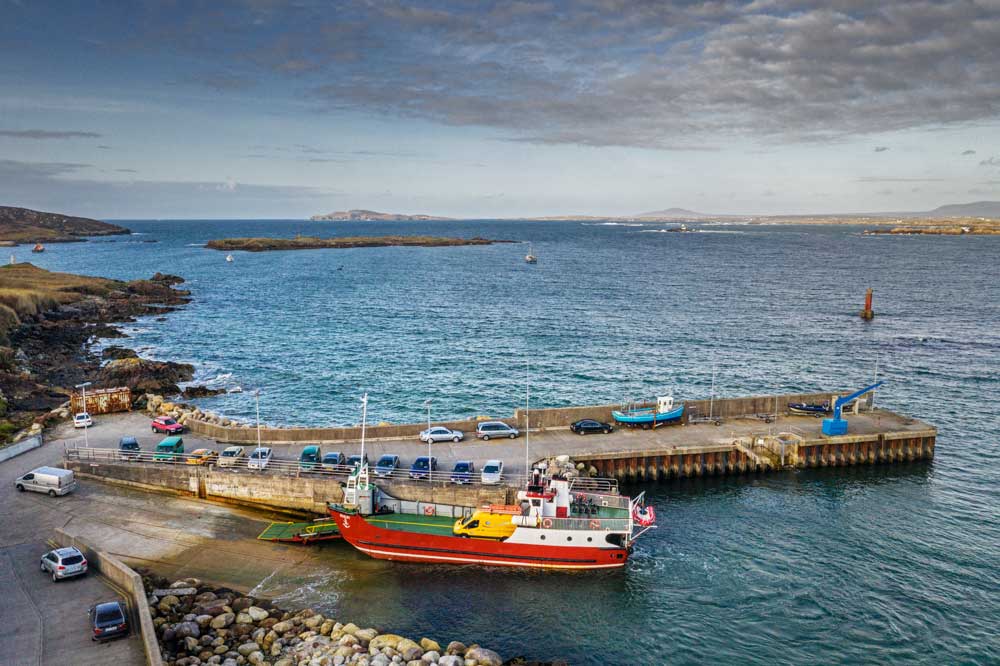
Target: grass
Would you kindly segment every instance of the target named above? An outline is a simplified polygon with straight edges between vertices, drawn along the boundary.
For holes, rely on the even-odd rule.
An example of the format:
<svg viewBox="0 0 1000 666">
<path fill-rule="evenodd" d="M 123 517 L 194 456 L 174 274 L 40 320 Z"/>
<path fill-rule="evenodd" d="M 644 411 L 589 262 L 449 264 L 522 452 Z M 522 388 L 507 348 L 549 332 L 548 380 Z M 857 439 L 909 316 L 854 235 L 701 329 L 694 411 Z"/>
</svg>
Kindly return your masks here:
<svg viewBox="0 0 1000 666">
<path fill-rule="evenodd" d="M 28 263 L 0 265 L 0 337 L 20 323 L 21 318 L 29 317 L 64 304 L 78 301 L 88 295 L 104 295 L 121 287 L 121 283 L 108 279 L 47 271 Z"/>
</svg>

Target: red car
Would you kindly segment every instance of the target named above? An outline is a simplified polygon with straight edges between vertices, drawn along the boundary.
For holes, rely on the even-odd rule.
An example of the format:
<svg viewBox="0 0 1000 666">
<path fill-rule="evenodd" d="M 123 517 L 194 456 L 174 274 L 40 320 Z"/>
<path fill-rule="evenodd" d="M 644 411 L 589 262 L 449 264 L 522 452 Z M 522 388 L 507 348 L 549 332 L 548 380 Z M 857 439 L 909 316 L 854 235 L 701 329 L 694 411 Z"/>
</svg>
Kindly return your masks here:
<svg viewBox="0 0 1000 666">
<path fill-rule="evenodd" d="M 151 428 L 153 433 L 179 434 L 184 431 L 184 427 L 171 417 L 161 416 L 163 417 L 158 417 L 152 421 Z"/>
</svg>

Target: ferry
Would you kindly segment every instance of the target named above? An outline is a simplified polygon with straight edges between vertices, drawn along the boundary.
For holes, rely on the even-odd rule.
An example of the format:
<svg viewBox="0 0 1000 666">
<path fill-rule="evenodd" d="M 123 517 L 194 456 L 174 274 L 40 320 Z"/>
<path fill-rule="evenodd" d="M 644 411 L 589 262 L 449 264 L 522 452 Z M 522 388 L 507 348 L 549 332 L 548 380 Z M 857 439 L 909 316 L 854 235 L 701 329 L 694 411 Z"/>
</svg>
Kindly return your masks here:
<svg viewBox="0 0 1000 666">
<path fill-rule="evenodd" d="M 656 525 L 654 508 L 644 506 L 644 492 L 633 499 L 619 494 L 614 480 L 570 479 L 559 473 L 549 474 L 544 467 L 535 468 L 524 489 L 517 492 L 517 505 L 489 505 L 478 508 L 398 500 L 385 495 L 369 482 L 366 465 L 348 478 L 344 504 L 327 505 L 343 539 L 360 551 L 376 559 L 410 562 L 576 570 L 617 568 L 625 566 L 637 538 Z"/>
</svg>

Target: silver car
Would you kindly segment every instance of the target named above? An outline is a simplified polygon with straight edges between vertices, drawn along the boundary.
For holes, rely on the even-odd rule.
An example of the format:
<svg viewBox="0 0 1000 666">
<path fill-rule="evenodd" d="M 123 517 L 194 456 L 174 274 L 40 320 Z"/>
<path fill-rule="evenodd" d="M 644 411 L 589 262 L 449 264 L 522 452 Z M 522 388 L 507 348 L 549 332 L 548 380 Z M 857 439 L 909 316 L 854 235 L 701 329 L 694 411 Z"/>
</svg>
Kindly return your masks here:
<svg viewBox="0 0 1000 666">
<path fill-rule="evenodd" d="M 40 571 L 51 573 L 53 582 L 57 582 L 62 579 L 85 574 L 87 570 L 87 561 L 81 551 L 74 547 L 67 547 L 49 551 L 40 558 Z"/>
<path fill-rule="evenodd" d="M 513 439 L 519 435 L 519 431 L 515 428 L 499 421 L 484 421 L 477 424 L 477 436 L 484 440 L 488 440 L 491 438 L 498 438 L 507 437 Z"/>
<path fill-rule="evenodd" d="M 437 426 L 425 430 L 420 433 L 419 437 L 422 442 L 436 442 L 447 441 L 460 442 L 464 437 L 463 431 L 453 430 L 445 427 Z"/>
</svg>

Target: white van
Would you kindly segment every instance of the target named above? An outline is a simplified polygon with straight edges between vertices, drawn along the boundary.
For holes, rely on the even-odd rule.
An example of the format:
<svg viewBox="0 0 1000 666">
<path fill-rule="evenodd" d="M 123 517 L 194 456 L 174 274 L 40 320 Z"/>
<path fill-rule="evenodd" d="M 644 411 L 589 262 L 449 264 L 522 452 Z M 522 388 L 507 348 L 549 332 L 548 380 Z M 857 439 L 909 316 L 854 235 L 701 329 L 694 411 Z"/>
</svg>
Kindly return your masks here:
<svg viewBox="0 0 1000 666">
<path fill-rule="evenodd" d="M 37 468 L 15 480 L 15 486 L 18 491 L 28 490 L 45 493 L 53 497 L 65 495 L 75 489 L 77 484 L 72 470 L 45 466 Z"/>
</svg>

